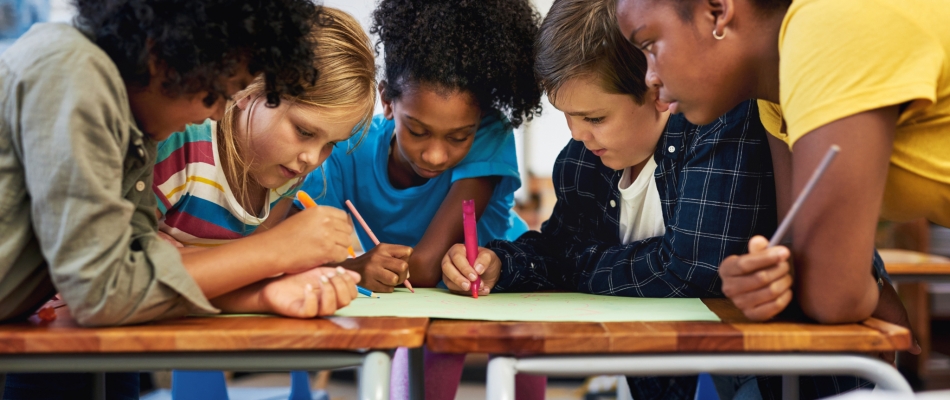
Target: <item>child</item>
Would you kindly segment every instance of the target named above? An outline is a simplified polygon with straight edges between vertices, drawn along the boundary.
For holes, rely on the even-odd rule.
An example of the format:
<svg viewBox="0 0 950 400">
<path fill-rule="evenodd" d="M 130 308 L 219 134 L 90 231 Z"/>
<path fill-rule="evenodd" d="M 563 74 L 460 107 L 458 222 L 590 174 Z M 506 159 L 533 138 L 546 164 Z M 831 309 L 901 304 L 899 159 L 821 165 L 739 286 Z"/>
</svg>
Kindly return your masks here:
<svg viewBox="0 0 950 400">
<path fill-rule="evenodd" d="M 349 139 L 353 132 L 362 132 L 369 123 L 375 102 L 375 62 L 367 36 L 358 22 L 349 15 L 337 9 L 323 7 L 313 39 L 314 67 L 321 72 L 315 82 L 303 84 L 303 92 L 295 96 L 285 96 L 278 107 L 267 107 L 263 82 L 260 78 L 234 96 L 235 100 L 226 110 L 220 124 L 208 121 L 172 135 L 159 145 L 153 188 L 158 204 L 160 232 L 173 242 L 184 246 L 215 247 L 266 229 L 282 219 L 283 213 L 276 211 L 277 218 L 269 218 L 272 206 L 281 201 L 288 207 L 304 176 L 321 165 L 337 143 Z M 217 297 L 211 303 L 228 302 L 234 296 Z M 299 316 L 291 310 L 268 310 L 291 316 Z"/>
<path fill-rule="evenodd" d="M 174 134 L 159 145 L 153 188 L 158 203 L 160 230 L 171 242 L 186 246 L 213 247 L 239 239 L 271 226 L 283 216 L 280 211 L 271 216 L 271 207 L 282 200 L 288 206 L 304 175 L 316 169 L 329 155 L 336 143 L 349 139 L 352 133 L 364 131 L 371 118 L 375 102 L 375 61 L 368 37 L 355 19 L 338 9 L 322 8 L 321 21 L 314 33 L 315 68 L 321 71 L 315 83 L 305 83 L 301 94 L 283 98 L 280 106 L 273 108 L 264 105 L 264 83 L 260 78 L 234 96 L 235 100 L 226 110 L 220 124 L 209 121 Z M 263 299 L 277 299 L 278 306 L 266 310 L 293 317 L 308 317 L 301 309 L 280 307 L 280 292 L 272 283 L 289 277 L 265 280 L 211 300 L 218 308 L 228 308 L 229 302 L 238 300 L 243 292 L 266 294 Z"/>
<path fill-rule="evenodd" d="M 558 157 L 552 174 L 557 200 L 552 215 L 539 232 L 527 232 L 514 241 L 495 240 L 480 248 L 474 271 L 467 260 L 464 245 L 454 245 L 443 259 L 444 281 L 451 290 L 467 293 L 477 273 L 482 278 L 481 294 L 497 291 L 563 290 L 636 297 L 722 297 L 716 266 L 726 255 L 741 251 L 746 241 L 754 235 L 772 232 L 776 227 L 773 179 L 765 131 L 759 122 L 755 102 L 744 102 L 707 125 L 697 126 L 667 111 L 669 105 L 658 98 L 658 90 L 645 84 L 646 59 L 619 34 L 614 14 L 615 0 L 557 0 L 542 23 L 535 68 L 553 105 L 564 114 L 573 137 Z M 649 378 L 630 379 L 634 398 L 693 398 L 697 381 L 694 377 L 674 380 Z"/>
<path fill-rule="evenodd" d="M 37 24 L 0 56 L 0 170 L 0 222 L 0 321 L 26 317 L 58 291 L 78 323 L 88 326 L 130 324 L 194 313 L 218 312 L 206 299 L 261 279 L 239 276 L 252 268 L 276 264 L 272 257 L 234 254 L 217 259 L 183 256 L 156 236 L 155 199 L 149 192 L 158 143 L 187 124 L 221 117 L 225 100 L 263 73 L 268 101 L 276 106 L 282 94 L 299 94 L 298 81 L 315 76 L 310 30 L 317 11 L 307 0 L 245 1 L 202 0 L 198 1 L 117 0 L 108 2 L 79 0 L 77 27 L 61 24 Z M 260 238 L 280 254 L 294 254 L 278 263 L 298 269 L 340 259 L 345 249 L 308 249 L 298 243 L 314 241 L 316 222 L 332 216 L 328 213 L 303 212 L 308 215 L 281 230 L 296 235 L 291 241 L 276 234 Z M 57 378 L 32 374 L 12 374 L 7 376 L 7 397 L 38 398 L 55 389 L 63 397 L 74 397 L 91 388 L 91 376 L 61 375 Z M 332 284 L 319 288 L 320 277 L 313 273 L 295 277 L 298 299 L 314 304 L 316 292 L 303 290 L 310 284 L 322 295 L 345 302 L 351 299 L 347 282 L 351 277 L 333 275 Z M 239 271 L 224 277 L 188 274 L 190 270 L 223 263 Z M 343 242 L 350 227 L 341 211 L 337 222 Z M 320 304 L 320 313 L 333 312 L 335 304 Z M 138 396 L 137 383 L 128 386 L 128 396 Z M 50 389 L 50 378 L 59 384 Z"/>
<path fill-rule="evenodd" d="M 724 291 L 750 319 L 767 320 L 787 307 L 792 298 L 792 290 L 773 290 L 791 280 L 789 257 L 794 254 L 798 304 L 807 316 L 824 323 L 856 322 L 872 316 L 906 325 L 906 313 L 891 285 L 883 285 L 883 264 L 871 260 L 878 217 L 897 219 L 925 217 L 938 224 L 950 225 L 950 159 L 946 150 L 950 144 L 950 61 L 950 31 L 944 28 L 950 16 L 950 4 L 946 0 L 901 2 L 900 6 L 887 1 L 739 0 L 688 1 L 665 3 L 648 0 L 624 0 L 619 7 L 619 22 L 626 37 L 649 56 L 654 83 L 661 86 L 661 97 L 674 102 L 690 121 L 702 123 L 723 109 L 752 98 L 760 99 L 762 119 L 770 131 L 780 218 L 784 215 L 832 143 L 842 149 L 792 224 L 791 249 L 782 245 L 768 249 L 765 237 L 752 238 L 748 245 L 749 254 L 725 259 L 720 270 Z"/>
<path fill-rule="evenodd" d="M 338 146 L 324 166 L 325 174 L 310 173 L 302 187 L 322 204 L 343 208 L 345 200 L 351 201 L 382 243 L 376 247 L 361 228 L 356 230 L 366 254 L 340 264 L 361 274 L 361 285 L 373 291 L 390 292 L 409 277 L 414 286 L 433 287 L 440 281 L 439 262 L 448 247 L 463 240 L 461 201 L 473 198 L 478 206 L 480 239 L 516 237 L 527 227 L 512 211 L 514 190 L 520 186 L 512 129 L 539 112 L 540 88 L 532 72 L 533 41 L 537 30 L 537 19 L 527 0 L 458 1 L 382 0 L 374 13 L 372 30 L 385 50 L 385 79 L 379 84 L 384 113 L 375 117 L 361 146 Z M 439 366 L 431 354 L 426 358 L 426 371 L 450 376 L 436 379 L 427 372 L 426 396 L 430 399 L 453 398 L 461 371 L 462 356 L 449 356 L 448 366 Z M 394 363 L 400 369 L 402 351 Z"/>
</svg>

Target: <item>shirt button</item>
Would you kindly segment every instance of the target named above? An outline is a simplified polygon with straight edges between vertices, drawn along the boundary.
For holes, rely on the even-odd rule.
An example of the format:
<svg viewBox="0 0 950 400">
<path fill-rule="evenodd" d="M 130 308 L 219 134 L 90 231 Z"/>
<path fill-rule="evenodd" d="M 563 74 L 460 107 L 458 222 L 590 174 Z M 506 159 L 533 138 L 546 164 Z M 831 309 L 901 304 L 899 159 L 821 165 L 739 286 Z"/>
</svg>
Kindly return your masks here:
<svg viewBox="0 0 950 400">
<path fill-rule="evenodd" d="M 140 192 L 144 190 L 146 185 L 145 184 L 143 181 L 138 181 L 135 186 L 136 190 Z"/>
<path fill-rule="evenodd" d="M 610 200 L 610 202 L 609 203 L 612 208 L 615 207 L 616 207 L 616 204 L 615 200 Z"/>
<path fill-rule="evenodd" d="M 676 149 L 674 145 L 673 147 L 672 145 L 668 147 L 668 152 L 672 153 L 675 152 Z"/>
<path fill-rule="evenodd" d="M 137 153 L 140 158 L 144 158 L 145 156 L 145 151 L 141 147 L 137 147 Z"/>
</svg>

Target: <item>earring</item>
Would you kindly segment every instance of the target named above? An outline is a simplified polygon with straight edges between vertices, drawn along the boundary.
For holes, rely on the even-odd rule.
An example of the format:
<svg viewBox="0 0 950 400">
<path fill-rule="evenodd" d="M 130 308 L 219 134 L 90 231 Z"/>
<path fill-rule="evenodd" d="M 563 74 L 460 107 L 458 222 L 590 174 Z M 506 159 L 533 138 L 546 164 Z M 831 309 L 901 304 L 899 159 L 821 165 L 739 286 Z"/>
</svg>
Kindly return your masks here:
<svg viewBox="0 0 950 400">
<path fill-rule="evenodd" d="M 715 28 L 712 33 L 714 38 L 717 40 L 721 40 L 725 38 L 726 34 L 725 29 L 723 32 L 721 36 L 717 34 Z"/>
</svg>

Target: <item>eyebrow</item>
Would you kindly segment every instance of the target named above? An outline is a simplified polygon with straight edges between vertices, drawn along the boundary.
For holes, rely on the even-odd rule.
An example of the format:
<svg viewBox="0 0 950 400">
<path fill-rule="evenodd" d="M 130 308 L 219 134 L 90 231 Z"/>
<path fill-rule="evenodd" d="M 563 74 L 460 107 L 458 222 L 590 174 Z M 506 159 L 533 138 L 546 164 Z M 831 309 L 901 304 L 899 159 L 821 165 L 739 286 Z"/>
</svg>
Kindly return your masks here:
<svg viewBox="0 0 950 400">
<path fill-rule="evenodd" d="M 633 30 L 629 36 L 628 35 L 627 39 L 631 44 L 637 45 L 635 43 L 635 37 L 637 33 L 645 27 L 645 25 L 642 25 L 637 28 Z"/>
<path fill-rule="evenodd" d="M 405 118 L 409 119 L 419 124 L 424 128 L 428 130 L 432 130 L 428 125 L 416 118 L 407 114 L 403 114 Z M 464 130 L 475 128 L 477 124 L 471 124 L 465 126 L 449 129 L 447 132 L 452 133 Z"/>
<path fill-rule="evenodd" d="M 582 111 L 566 112 L 567 115 L 574 116 L 582 116 L 584 117 L 596 114 L 600 114 L 604 112 L 606 110 L 602 109 L 594 109 L 596 110 Z"/>
</svg>

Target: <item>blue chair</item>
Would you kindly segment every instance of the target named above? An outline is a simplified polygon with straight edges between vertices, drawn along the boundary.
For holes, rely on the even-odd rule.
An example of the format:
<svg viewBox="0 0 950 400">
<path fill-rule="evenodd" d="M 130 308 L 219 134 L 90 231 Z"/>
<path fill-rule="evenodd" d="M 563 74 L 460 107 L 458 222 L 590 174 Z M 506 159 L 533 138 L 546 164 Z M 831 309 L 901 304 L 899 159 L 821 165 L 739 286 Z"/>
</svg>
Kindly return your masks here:
<svg viewBox="0 0 950 400">
<path fill-rule="evenodd" d="M 206 371 L 172 370 L 172 387 L 171 394 L 173 400 L 229 400 L 225 379 L 222 371 Z M 313 394 L 310 389 L 309 376 L 306 371 L 291 371 L 291 390 L 287 400 L 313 400 Z"/>
<path fill-rule="evenodd" d="M 709 373 L 700 373 L 698 379 L 696 393 L 694 399 L 697 400 L 720 400 L 714 383 Z"/>
</svg>

